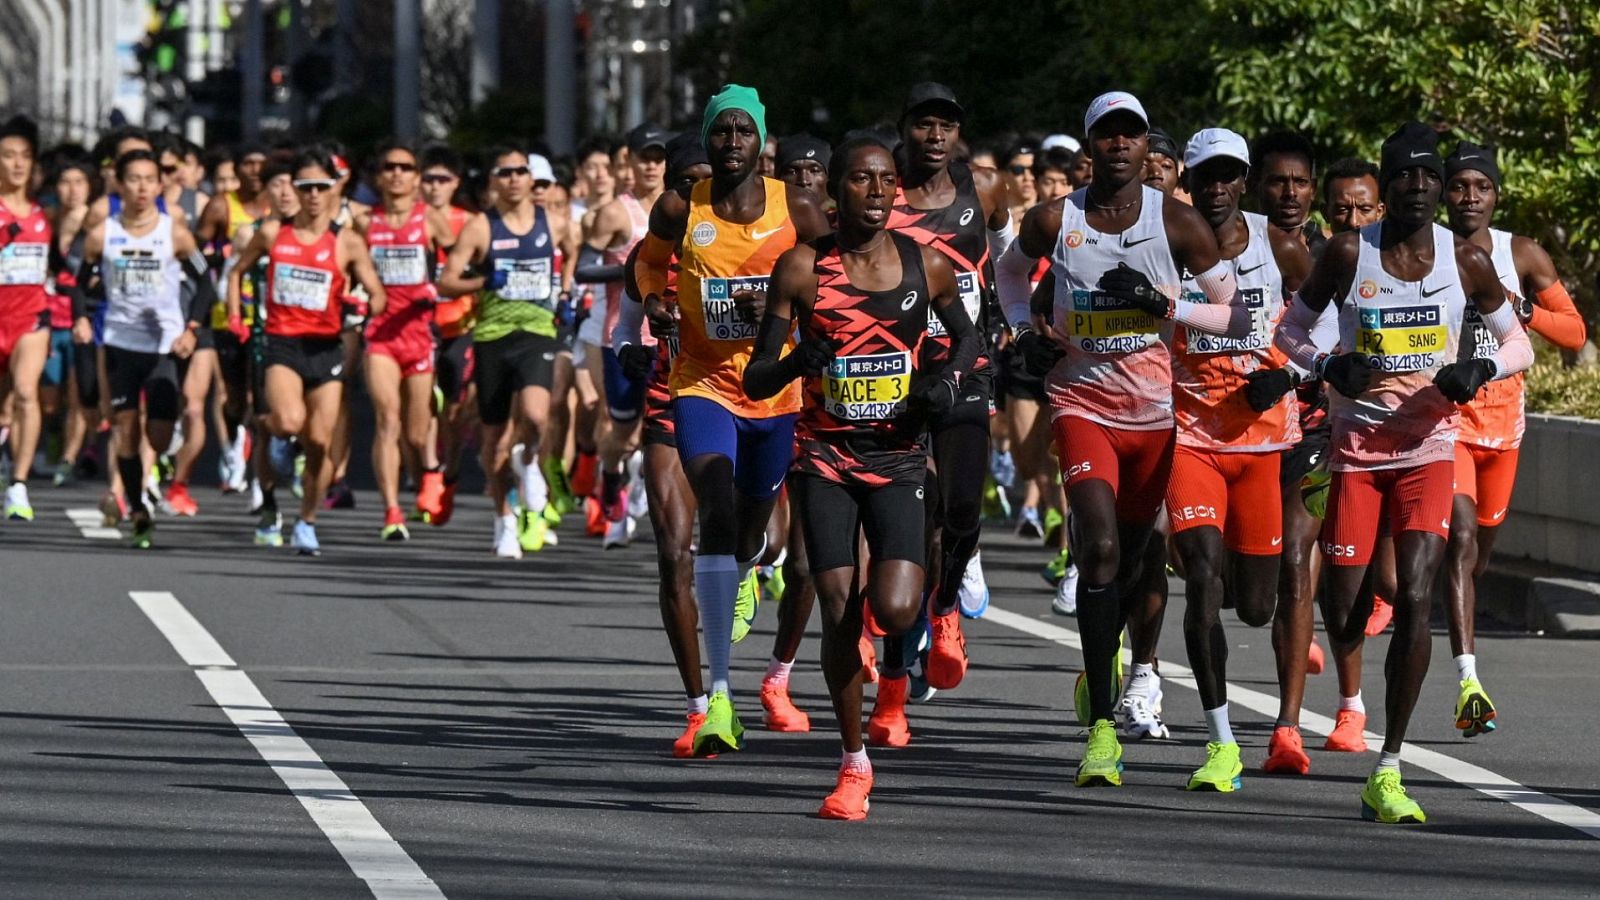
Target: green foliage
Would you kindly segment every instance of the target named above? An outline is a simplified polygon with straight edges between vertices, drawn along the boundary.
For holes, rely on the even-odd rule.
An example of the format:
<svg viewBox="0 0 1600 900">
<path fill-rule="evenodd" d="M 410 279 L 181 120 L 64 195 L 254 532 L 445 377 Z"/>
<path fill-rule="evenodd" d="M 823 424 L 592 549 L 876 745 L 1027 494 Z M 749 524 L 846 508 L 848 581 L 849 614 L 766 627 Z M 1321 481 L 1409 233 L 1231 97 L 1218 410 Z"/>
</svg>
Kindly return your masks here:
<svg viewBox="0 0 1600 900">
<path fill-rule="evenodd" d="M 1593 367 L 1565 367 L 1560 351 L 1535 336 L 1536 364 L 1526 373 L 1525 386 L 1526 409 L 1530 412 L 1581 417 L 1600 420 L 1600 373 Z"/>
</svg>

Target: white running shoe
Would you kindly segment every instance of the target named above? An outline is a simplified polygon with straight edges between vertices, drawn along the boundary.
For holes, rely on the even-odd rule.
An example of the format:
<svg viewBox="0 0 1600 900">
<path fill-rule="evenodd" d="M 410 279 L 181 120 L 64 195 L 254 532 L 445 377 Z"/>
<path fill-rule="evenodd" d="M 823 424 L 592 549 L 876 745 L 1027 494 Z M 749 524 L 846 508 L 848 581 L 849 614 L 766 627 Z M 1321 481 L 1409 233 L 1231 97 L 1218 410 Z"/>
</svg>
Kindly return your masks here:
<svg viewBox="0 0 1600 900">
<path fill-rule="evenodd" d="M 975 619 L 983 616 L 988 608 L 990 600 L 990 592 L 987 586 L 981 562 L 980 551 L 974 550 L 963 574 L 961 585 L 958 591 L 959 608 L 964 616 Z"/>
<path fill-rule="evenodd" d="M 630 483 L 627 502 L 626 517 L 630 520 L 636 521 L 645 518 L 648 514 L 649 509 L 647 492 L 641 478 L 633 478 Z"/>
<path fill-rule="evenodd" d="M 497 516 L 495 520 L 494 541 L 496 557 L 508 559 L 522 559 L 523 553 L 519 538 L 519 533 L 515 515 Z"/>
<path fill-rule="evenodd" d="M 1170 737 L 1170 732 L 1161 719 L 1162 702 L 1163 696 L 1158 675 L 1152 673 L 1147 677 L 1129 678 L 1127 690 L 1118 705 L 1118 712 L 1122 714 L 1124 731 L 1133 739 Z"/>
<path fill-rule="evenodd" d="M 1063 578 L 1057 583 L 1055 593 L 1051 606 L 1052 612 L 1066 616 L 1075 616 L 1077 611 L 1077 599 L 1076 594 L 1079 578 L 1079 574 L 1075 565 L 1069 565 Z"/>
<path fill-rule="evenodd" d="M 608 523 L 601 547 L 605 550 L 627 546 L 631 540 L 633 532 L 633 520 L 626 515 L 620 520 Z"/>
</svg>

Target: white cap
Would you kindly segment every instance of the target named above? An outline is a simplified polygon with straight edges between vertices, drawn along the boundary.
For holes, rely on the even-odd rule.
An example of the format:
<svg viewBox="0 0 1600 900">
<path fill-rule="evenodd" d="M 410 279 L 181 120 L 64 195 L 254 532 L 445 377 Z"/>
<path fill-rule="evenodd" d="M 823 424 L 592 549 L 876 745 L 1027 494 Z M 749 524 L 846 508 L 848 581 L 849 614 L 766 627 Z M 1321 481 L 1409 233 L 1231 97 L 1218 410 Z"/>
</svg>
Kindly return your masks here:
<svg viewBox="0 0 1600 900">
<path fill-rule="evenodd" d="M 1194 168 L 1212 159 L 1220 157 L 1235 159 L 1249 166 L 1250 160 L 1248 145 L 1244 138 L 1235 132 L 1225 128 L 1207 128 L 1198 132 L 1191 137 L 1185 149 L 1183 161 L 1185 168 Z"/>
<path fill-rule="evenodd" d="M 543 181 L 552 183 L 556 180 L 552 166 L 548 159 L 542 155 L 530 152 L 527 156 L 532 180 L 536 182 Z"/>
<path fill-rule="evenodd" d="M 1111 113 L 1125 111 L 1134 113 L 1148 127 L 1148 117 L 1140 101 L 1132 94 L 1121 91 L 1113 91 L 1098 96 L 1091 103 L 1085 116 L 1085 133 L 1088 134 L 1098 120 Z"/>
<path fill-rule="evenodd" d="M 1078 152 L 1081 148 L 1080 142 L 1068 134 L 1052 134 L 1045 138 L 1040 145 L 1040 150 L 1050 150 L 1058 147 L 1067 149 L 1072 152 Z"/>
</svg>

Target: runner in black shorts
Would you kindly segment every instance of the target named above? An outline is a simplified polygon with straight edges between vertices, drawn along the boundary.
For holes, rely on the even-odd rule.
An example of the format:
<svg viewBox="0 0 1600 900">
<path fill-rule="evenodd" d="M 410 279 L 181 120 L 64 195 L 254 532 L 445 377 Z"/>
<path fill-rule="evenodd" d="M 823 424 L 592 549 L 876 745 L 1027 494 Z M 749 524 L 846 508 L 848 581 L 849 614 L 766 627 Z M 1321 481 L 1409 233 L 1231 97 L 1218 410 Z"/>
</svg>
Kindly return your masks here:
<svg viewBox="0 0 1600 900">
<path fill-rule="evenodd" d="M 959 375 L 970 371 L 982 344 L 959 298 L 953 266 L 943 254 L 887 228 L 898 185 L 894 157 L 875 137 L 848 140 L 838 151 L 831 185 L 840 205 L 837 232 L 787 251 L 778 261 L 752 359 L 743 376 L 746 393 L 754 400 L 774 396 L 796 378 L 805 377 L 805 401 L 799 422 L 792 483 L 823 613 L 823 667 L 840 728 L 843 756 L 836 786 L 819 810 L 822 818 L 865 819 L 873 777 L 861 734 L 861 664 L 856 643 L 861 632 L 863 594 L 857 582 L 858 527 L 871 551 L 865 594 L 876 620 L 891 635 L 911 629 L 922 606 L 925 547 L 920 528 L 928 447 L 926 421 L 954 407 L 962 395 Z M 948 357 L 932 372 L 921 350 L 931 308 L 950 339 Z M 793 319 L 799 322 L 803 340 L 785 357 Z M 879 689 L 906 690 L 904 677 L 892 688 L 885 679 Z"/>
</svg>

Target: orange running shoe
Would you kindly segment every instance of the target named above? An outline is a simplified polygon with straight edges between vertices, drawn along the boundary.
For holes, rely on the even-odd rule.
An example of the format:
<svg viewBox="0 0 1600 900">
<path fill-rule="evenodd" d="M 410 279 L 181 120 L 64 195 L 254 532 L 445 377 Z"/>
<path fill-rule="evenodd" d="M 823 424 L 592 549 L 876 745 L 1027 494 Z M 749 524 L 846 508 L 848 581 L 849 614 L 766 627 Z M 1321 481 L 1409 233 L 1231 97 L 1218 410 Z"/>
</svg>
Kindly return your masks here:
<svg viewBox="0 0 1600 900">
<path fill-rule="evenodd" d="M 445 483 L 439 499 L 439 512 L 430 517 L 430 524 L 437 527 L 441 527 L 447 524 L 453 513 L 454 498 L 457 488 L 457 484 Z"/>
<path fill-rule="evenodd" d="M 609 523 L 604 514 L 602 505 L 598 498 L 591 496 L 587 496 L 584 501 L 586 520 L 586 534 L 591 537 L 604 537 Z"/>
<path fill-rule="evenodd" d="M 675 758 L 690 758 L 694 757 L 693 748 L 694 737 L 706 718 L 706 713 L 687 713 L 687 723 L 685 731 L 673 742 L 672 753 Z M 714 754 L 706 758 L 713 758 Z"/>
<path fill-rule="evenodd" d="M 1269 741 L 1268 754 L 1262 766 L 1263 771 L 1269 773 L 1307 775 L 1310 767 L 1310 759 L 1303 749 L 1302 737 L 1298 728 L 1286 726 L 1278 726 L 1274 730 Z"/>
<path fill-rule="evenodd" d="M 886 636 L 886 632 L 882 629 L 876 621 L 871 609 L 871 605 L 863 600 L 862 607 L 862 613 L 864 630 L 871 638 L 881 638 Z"/>
<path fill-rule="evenodd" d="M 950 690 L 959 686 L 967 670 L 968 660 L 964 634 L 961 627 L 959 609 L 954 609 L 948 615 L 931 617 L 931 642 L 926 667 L 926 677 L 929 686 L 939 690 Z"/>
<path fill-rule="evenodd" d="M 442 514 L 443 496 L 446 489 L 442 471 L 427 471 L 422 474 L 421 482 L 416 499 L 416 508 L 423 516 L 425 521 L 432 522 Z"/>
<path fill-rule="evenodd" d="M 896 748 L 902 748 L 908 745 L 912 737 L 905 711 L 909 683 L 908 676 L 903 675 L 897 678 L 880 678 L 874 707 L 868 722 L 868 743 L 873 746 Z"/>
<path fill-rule="evenodd" d="M 873 776 L 870 769 L 840 768 L 835 788 L 824 801 L 818 813 L 820 818 L 840 820 L 857 821 L 866 819 L 870 805 L 869 796 L 873 783 Z"/>
<path fill-rule="evenodd" d="M 808 715 L 793 704 L 788 693 L 787 683 L 764 681 L 761 688 L 761 702 L 765 712 L 765 726 L 767 730 L 775 732 L 796 733 L 810 731 L 810 723 Z"/>
<path fill-rule="evenodd" d="M 1307 674 L 1312 675 L 1321 674 L 1325 666 L 1325 658 L 1324 651 L 1314 638 L 1309 644 L 1307 666 Z"/>
<path fill-rule="evenodd" d="M 573 495 L 579 497 L 587 497 L 595 492 L 598 477 L 598 458 L 594 452 L 585 453 L 581 451 L 577 453 L 573 470 L 569 483 Z"/>
<path fill-rule="evenodd" d="M 1340 709 L 1337 714 L 1335 727 L 1324 743 L 1323 750 L 1342 752 L 1363 752 L 1368 748 L 1363 734 L 1367 718 L 1365 713 L 1352 710 Z"/>
<path fill-rule="evenodd" d="M 1389 602 L 1380 597 L 1375 597 L 1372 611 L 1365 628 L 1365 635 L 1371 637 L 1379 635 L 1391 624 L 1394 614 L 1394 608 Z"/>
<path fill-rule="evenodd" d="M 194 517 L 198 512 L 198 505 L 191 495 L 185 483 L 175 482 L 168 488 L 164 499 L 174 515 L 188 517 Z"/>
<path fill-rule="evenodd" d="M 877 683 L 879 679 L 875 648 L 872 639 L 865 631 L 859 640 L 858 646 L 863 668 L 863 678 L 866 683 Z"/>
</svg>

